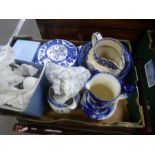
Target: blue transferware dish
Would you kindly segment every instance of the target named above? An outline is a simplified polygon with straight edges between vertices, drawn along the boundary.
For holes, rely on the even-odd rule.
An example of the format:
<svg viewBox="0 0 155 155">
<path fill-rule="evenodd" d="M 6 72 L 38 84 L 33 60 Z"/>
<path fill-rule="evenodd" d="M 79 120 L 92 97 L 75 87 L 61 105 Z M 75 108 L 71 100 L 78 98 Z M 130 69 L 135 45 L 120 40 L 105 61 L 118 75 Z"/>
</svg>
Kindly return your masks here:
<svg viewBox="0 0 155 155">
<path fill-rule="evenodd" d="M 91 71 L 92 75 L 97 74 L 95 73 L 100 73 L 101 71 L 94 67 L 92 64 L 88 63 L 88 56 L 90 53 L 91 51 L 92 53 L 92 42 L 90 41 L 83 45 L 79 52 L 78 60 L 78 64 L 85 67 Z M 115 75 L 118 79 L 122 80 L 127 75 L 131 69 L 132 66 L 133 68 L 132 58 L 129 50 L 123 45 L 124 49 L 125 49 L 124 54 L 125 67 L 124 68 L 120 73 L 121 74 Z M 95 59 L 94 60 L 95 62 Z"/>
<path fill-rule="evenodd" d="M 50 64 L 52 62 L 59 65 L 66 67 L 76 66 L 76 63 L 78 55 L 78 48 L 72 43 L 66 40 L 60 39 L 56 39 L 49 41 L 43 44 L 38 50 L 36 54 L 36 62 L 40 64 Z"/>
</svg>

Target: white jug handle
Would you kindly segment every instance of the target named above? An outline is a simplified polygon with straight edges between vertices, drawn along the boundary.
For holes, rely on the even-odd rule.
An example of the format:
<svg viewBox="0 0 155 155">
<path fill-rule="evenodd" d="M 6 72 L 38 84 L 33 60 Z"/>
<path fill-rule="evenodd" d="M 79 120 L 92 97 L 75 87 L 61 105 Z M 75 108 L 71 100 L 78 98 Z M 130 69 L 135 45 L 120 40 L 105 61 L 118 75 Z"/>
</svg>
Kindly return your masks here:
<svg viewBox="0 0 155 155">
<path fill-rule="evenodd" d="M 70 105 L 65 104 L 70 110 L 74 110 L 77 106 L 77 102 L 75 101 L 75 97 L 73 100 L 73 103 Z"/>
<path fill-rule="evenodd" d="M 136 88 L 135 85 L 131 84 L 126 84 L 125 83 L 121 84 L 122 86 L 122 93 L 118 98 L 118 100 L 127 99 L 131 94 L 135 92 Z"/>
<path fill-rule="evenodd" d="M 129 96 L 125 93 L 123 94 L 122 94 L 118 97 L 118 101 L 121 100 L 129 98 L 127 97 Z"/>
<path fill-rule="evenodd" d="M 103 38 L 102 35 L 98 32 L 96 32 L 92 34 L 92 46 L 94 47 L 97 41 L 102 39 Z"/>
</svg>

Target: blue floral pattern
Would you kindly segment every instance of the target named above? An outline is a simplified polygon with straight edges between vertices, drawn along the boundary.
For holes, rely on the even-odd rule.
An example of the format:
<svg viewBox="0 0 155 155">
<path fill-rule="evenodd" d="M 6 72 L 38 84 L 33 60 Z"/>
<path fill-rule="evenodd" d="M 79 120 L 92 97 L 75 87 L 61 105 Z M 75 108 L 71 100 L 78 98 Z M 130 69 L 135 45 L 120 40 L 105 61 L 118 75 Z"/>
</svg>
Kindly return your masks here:
<svg viewBox="0 0 155 155">
<path fill-rule="evenodd" d="M 66 40 L 60 39 L 56 39 L 45 43 L 38 49 L 36 56 L 36 62 L 42 64 L 48 63 L 46 64 L 48 64 L 52 62 L 63 66 L 65 67 L 69 67 L 77 65 L 76 64 L 77 59 L 78 55 L 78 49 L 75 45 L 70 42 Z"/>
<path fill-rule="evenodd" d="M 72 111 L 69 107 L 70 106 L 66 105 L 66 103 L 63 104 L 57 103 L 51 95 L 50 96 L 49 94 L 47 99 L 49 104 L 53 110 L 59 113 L 68 113 Z M 80 94 L 76 95 L 74 99 L 75 99 L 76 107 L 75 108 L 78 106 L 80 98 L 80 95 L 78 95 Z"/>
<path fill-rule="evenodd" d="M 81 103 L 82 108 L 85 114 L 89 117 L 96 120 L 103 120 L 109 118 L 115 111 L 117 106 L 117 102 L 112 102 L 114 103 L 108 102 L 110 103 L 105 105 L 105 106 L 98 108 L 97 108 L 95 104 L 97 102 L 93 100 L 92 99 L 90 95 L 89 95 L 87 91 L 85 91 L 82 98 L 80 103 Z M 102 104 L 101 102 L 100 104 Z"/>
<path fill-rule="evenodd" d="M 110 68 L 114 69 L 118 69 L 118 68 L 113 62 L 102 57 L 102 58 L 95 53 L 93 54 L 96 61 L 102 65 L 107 67 Z"/>
</svg>

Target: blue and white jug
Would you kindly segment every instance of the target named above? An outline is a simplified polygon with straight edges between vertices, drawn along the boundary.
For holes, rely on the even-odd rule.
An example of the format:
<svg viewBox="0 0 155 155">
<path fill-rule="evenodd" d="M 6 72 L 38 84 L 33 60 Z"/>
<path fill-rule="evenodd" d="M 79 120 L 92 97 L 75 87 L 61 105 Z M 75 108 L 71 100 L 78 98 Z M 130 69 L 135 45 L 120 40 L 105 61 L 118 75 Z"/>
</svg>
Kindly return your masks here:
<svg viewBox="0 0 155 155">
<path fill-rule="evenodd" d="M 117 76 L 124 71 L 125 66 L 126 68 L 127 61 L 126 61 L 129 57 L 128 58 L 128 54 L 123 45 L 117 40 L 113 38 L 103 37 L 102 36 L 99 32 L 96 32 L 92 34 L 92 48 L 89 53 L 86 60 L 87 66 L 89 69 L 90 70 L 97 70 L 100 72 L 106 73 L 110 73 L 116 76 Z M 131 61 L 130 59 L 129 61 Z"/>
<path fill-rule="evenodd" d="M 48 98 L 47 98 L 49 105 L 55 112 L 60 113 L 69 113 L 77 108 L 78 104 L 79 104 L 80 96 L 78 93 L 74 98 L 71 98 L 67 101 L 63 103 L 61 101 L 61 103 L 57 101 L 53 98 L 54 91 L 50 88 L 48 94 Z"/>
<path fill-rule="evenodd" d="M 135 86 L 129 85 L 121 84 L 117 78 L 111 74 L 107 73 L 99 73 L 95 75 L 86 83 L 85 88 L 85 89 L 81 102 L 82 108 L 85 113 L 91 118 L 97 120 L 103 120 L 108 118 L 112 116 L 115 111 L 116 110 L 118 101 L 122 99 L 126 99 L 131 92 L 133 92 Z"/>
</svg>

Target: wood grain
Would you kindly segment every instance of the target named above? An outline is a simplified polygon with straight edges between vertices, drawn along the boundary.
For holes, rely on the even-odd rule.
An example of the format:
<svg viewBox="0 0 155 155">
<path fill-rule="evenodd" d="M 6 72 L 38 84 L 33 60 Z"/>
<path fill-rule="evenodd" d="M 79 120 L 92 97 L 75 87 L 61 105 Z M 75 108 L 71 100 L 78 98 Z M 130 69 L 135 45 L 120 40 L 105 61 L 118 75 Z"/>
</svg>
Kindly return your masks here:
<svg viewBox="0 0 155 155">
<path fill-rule="evenodd" d="M 67 39 L 81 40 L 85 41 L 91 39 L 91 35 L 92 33 L 97 31 L 102 33 L 104 37 L 113 37 L 119 39 L 125 39 L 129 40 L 134 43 L 136 42 L 147 29 L 154 29 L 154 20 L 150 20 L 122 19 L 112 19 L 108 20 L 104 19 L 84 19 L 86 20 L 78 19 L 74 20 L 68 19 L 55 19 L 53 20 L 47 19 L 43 20 L 37 20 L 41 33 L 43 38 L 48 39 L 56 39 L 54 38 Z"/>
</svg>

